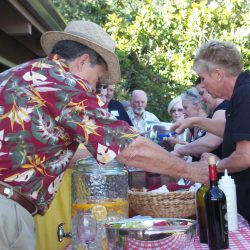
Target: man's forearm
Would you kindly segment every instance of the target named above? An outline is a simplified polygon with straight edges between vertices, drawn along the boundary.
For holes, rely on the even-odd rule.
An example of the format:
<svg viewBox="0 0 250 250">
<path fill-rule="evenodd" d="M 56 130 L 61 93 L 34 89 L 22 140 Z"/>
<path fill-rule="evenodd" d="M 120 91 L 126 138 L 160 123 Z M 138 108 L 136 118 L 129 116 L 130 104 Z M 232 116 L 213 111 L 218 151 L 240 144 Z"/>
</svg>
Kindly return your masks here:
<svg viewBox="0 0 250 250">
<path fill-rule="evenodd" d="M 183 156 L 192 155 L 197 156 L 195 155 L 200 155 L 205 152 L 210 152 L 217 148 L 222 142 L 222 139 L 218 137 L 211 134 L 206 134 L 205 136 L 198 139 L 194 141 L 175 150 L 178 154 L 179 155 Z"/>
<path fill-rule="evenodd" d="M 237 147 L 235 151 L 228 157 L 223 159 L 224 160 L 220 160 L 217 167 L 219 172 L 224 172 L 225 169 L 232 173 L 237 172 L 239 172 L 249 168 L 250 164 L 250 155 L 249 157 L 250 142 L 245 141 L 241 141 L 243 142 L 237 143 Z"/>
<path fill-rule="evenodd" d="M 117 160 L 129 166 L 141 168 L 147 171 L 159 173 L 169 175 L 176 177 L 183 177 L 193 181 L 202 183 L 207 182 L 208 175 L 207 164 L 199 163 L 195 164 L 195 163 L 190 164 L 174 156 L 158 145 L 147 139 L 143 137 L 139 137 L 126 148 L 117 156 Z"/>
</svg>

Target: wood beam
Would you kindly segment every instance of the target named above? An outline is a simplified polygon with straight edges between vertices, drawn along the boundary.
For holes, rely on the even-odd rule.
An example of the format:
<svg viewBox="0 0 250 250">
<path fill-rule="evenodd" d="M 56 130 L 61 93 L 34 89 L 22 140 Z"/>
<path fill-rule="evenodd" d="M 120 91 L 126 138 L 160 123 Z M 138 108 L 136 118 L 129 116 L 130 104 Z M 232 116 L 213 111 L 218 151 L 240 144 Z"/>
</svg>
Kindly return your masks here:
<svg viewBox="0 0 250 250">
<path fill-rule="evenodd" d="M 0 54 L 2 58 L 3 58 L 10 63 L 15 64 L 19 64 L 32 59 L 37 58 L 37 55 L 32 52 L 31 51 L 16 40 L 13 38 L 7 35 L 7 34 L 0 30 L 0 45 L 1 43 L 0 50 Z"/>
</svg>

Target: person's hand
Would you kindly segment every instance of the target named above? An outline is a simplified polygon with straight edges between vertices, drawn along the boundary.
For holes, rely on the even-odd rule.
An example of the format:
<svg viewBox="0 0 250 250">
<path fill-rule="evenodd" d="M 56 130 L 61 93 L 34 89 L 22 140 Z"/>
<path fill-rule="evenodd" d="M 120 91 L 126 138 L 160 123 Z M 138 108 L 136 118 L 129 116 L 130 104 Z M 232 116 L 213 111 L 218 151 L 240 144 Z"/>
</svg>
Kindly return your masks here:
<svg viewBox="0 0 250 250">
<path fill-rule="evenodd" d="M 217 156 L 211 153 L 203 153 L 200 158 L 200 161 L 205 161 L 207 164 L 208 166 L 208 160 L 209 156 L 214 156 L 215 158 L 215 160 L 216 162 L 220 160 Z"/>
<path fill-rule="evenodd" d="M 194 164 L 196 165 L 197 163 L 196 169 L 197 170 L 192 173 L 193 180 L 196 182 L 207 184 L 209 183 L 209 174 L 208 165 L 207 161 L 204 161 L 200 160 L 202 161 L 192 163 L 190 164 Z"/>
<path fill-rule="evenodd" d="M 191 128 L 194 126 L 192 125 L 194 120 L 193 118 L 186 118 L 181 120 L 180 120 L 176 122 L 172 125 L 170 129 L 171 131 L 175 131 L 178 134 L 182 134 L 186 128 Z"/>
<path fill-rule="evenodd" d="M 184 155 L 180 154 L 181 153 L 177 151 L 179 150 L 174 150 L 170 152 L 172 154 L 176 156 L 176 157 L 183 158 L 183 156 Z"/>
<path fill-rule="evenodd" d="M 180 140 L 178 138 L 174 137 L 168 137 L 170 138 L 166 138 L 164 139 L 164 143 L 165 143 L 169 144 L 171 148 L 175 148 L 174 147 L 177 143 L 181 143 L 179 142 Z"/>
</svg>

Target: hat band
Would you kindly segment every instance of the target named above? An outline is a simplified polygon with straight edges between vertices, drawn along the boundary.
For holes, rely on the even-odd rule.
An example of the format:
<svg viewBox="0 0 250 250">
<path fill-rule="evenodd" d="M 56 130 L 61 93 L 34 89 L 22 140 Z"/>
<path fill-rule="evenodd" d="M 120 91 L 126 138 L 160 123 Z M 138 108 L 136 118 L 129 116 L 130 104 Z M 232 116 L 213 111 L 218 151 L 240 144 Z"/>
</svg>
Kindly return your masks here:
<svg viewBox="0 0 250 250">
<path fill-rule="evenodd" d="M 67 31 L 66 33 L 70 34 L 71 35 L 78 36 L 78 37 L 86 40 L 92 43 L 96 43 L 95 44 L 110 51 L 111 51 L 113 54 L 115 49 L 114 47 L 110 47 L 109 45 L 105 43 L 106 44 L 100 44 L 100 41 L 97 41 L 93 40 L 93 37 L 89 37 L 84 34 L 80 32 L 74 31 Z"/>
</svg>

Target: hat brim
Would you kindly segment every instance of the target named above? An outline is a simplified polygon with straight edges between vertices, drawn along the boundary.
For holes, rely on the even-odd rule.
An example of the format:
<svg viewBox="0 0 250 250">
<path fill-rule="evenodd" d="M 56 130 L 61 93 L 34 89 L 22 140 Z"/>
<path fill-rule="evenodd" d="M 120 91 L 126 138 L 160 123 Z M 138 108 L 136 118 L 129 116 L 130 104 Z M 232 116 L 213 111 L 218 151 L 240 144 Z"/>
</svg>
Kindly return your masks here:
<svg viewBox="0 0 250 250">
<path fill-rule="evenodd" d="M 107 64 L 108 70 L 106 77 L 105 75 L 104 83 L 110 85 L 118 83 L 121 79 L 120 67 L 118 57 L 113 52 L 106 49 L 95 43 L 94 42 L 79 36 L 64 32 L 58 31 L 48 31 L 41 36 L 41 45 L 46 54 L 49 55 L 51 52 L 55 44 L 60 41 L 65 40 L 69 40 L 77 42 L 89 47 L 90 48 L 97 52 L 104 60 Z"/>
</svg>

